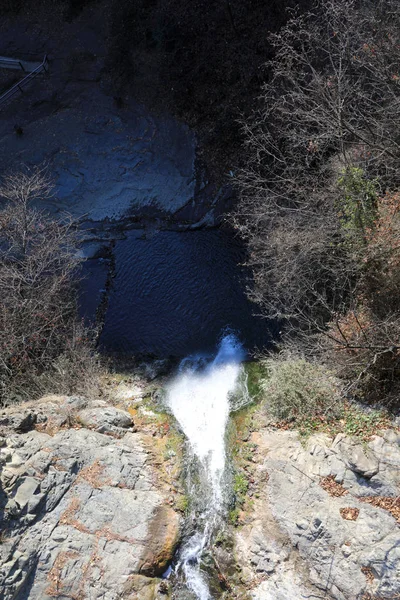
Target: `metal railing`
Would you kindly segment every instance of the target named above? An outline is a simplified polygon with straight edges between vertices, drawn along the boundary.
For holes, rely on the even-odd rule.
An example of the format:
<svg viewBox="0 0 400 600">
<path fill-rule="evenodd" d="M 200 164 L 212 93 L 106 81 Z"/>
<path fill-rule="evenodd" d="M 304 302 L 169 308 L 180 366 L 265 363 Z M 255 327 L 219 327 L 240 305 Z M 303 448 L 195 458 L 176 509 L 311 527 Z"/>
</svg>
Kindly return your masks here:
<svg viewBox="0 0 400 600">
<path fill-rule="evenodd" d="M 23 93 L 25 87 L 34 79 L 40 74 L 44 72 L 47 73 L 48 71 L 48 61 L 46 54 L 41 64 L 35 69 L 29 73 L 25 77 L 15 84 L 0 96 L 0 105 L 18 93 Z"/>
<path fill-rule="evenodd" d="M 5 57 L 0 57 L 0 67 L 15 69 L 19 69 L 25 72 L 26 72 L 26 70 L 24 66 L 22 61 L 18 59 L 7 58 Z"/>
</svg>

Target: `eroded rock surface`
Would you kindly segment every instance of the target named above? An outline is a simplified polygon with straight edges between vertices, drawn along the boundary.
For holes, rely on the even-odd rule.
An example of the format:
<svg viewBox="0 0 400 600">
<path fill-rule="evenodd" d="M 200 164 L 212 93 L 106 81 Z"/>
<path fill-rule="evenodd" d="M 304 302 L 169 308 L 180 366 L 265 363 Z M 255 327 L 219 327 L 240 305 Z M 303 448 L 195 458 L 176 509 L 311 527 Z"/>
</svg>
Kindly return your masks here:
<svg viewBox="0 0 400 600">
<path fill-rule="evenodd" d="M 271 431 L 266 429 L 252 434 L 252 442 L 258 445 L 256 474 L 260 492 L 236 537 L 237 560 L 243 565 L 243 577 L 253 587 L 249 595 L 255 600 L 289 600 L 307 598 L 333 598 L 337 600 L 392 599 L 400 596 L 400 529 L 399 525 L 400 461 L 400 436 L 394 431 L 388 431 L 381 436 L 376 436 L 367 444 L 360 444 L 342 434 L 333 439 L 321 434 L 313 436 L 304 448 L 294 431 Z M 393 506 L 392 513 L 380 506 Z"/>
<path fill-rule="evenodd" d="M 119 598 L 152 600 L 158 597 L 158 588 L 163 585 L 158 578 L 168 566 L 179 538 L 180 518 L 170 505 L 167 487 L 157 475 L 154 456 L 148 445 L 145 433 L 134 432 L 131 416 L 127 412 L 104 406 L 102 402 L 91 403 L 82 398 L 52 397 L 34 407 L 21 407 L 4 411 L 0 416 L 2 443 L 0 454 L 1 480 L 0 505 L 3 518 L 3 528 L 0 549 L 0 597 L 5 600 L 60 598 L 85 598 L 111 600 Z M 18 433 L 24 414 L 34 414 L 29 432 Z M 109 435 L 94 430 L 102 427 Z"/>
</svg>

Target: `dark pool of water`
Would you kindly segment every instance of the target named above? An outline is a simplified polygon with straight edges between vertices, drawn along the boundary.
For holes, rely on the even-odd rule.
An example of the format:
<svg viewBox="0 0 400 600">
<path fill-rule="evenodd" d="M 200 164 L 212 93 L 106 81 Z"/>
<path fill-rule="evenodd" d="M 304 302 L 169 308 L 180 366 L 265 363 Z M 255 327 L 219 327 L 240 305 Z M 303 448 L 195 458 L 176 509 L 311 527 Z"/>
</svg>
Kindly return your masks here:
<svg viewBox="0 0 400 600">
<path fill-rule="evenodd" d="M 220 229 L 183 232 L 159 231 L 147 239 L 143 239 L 141 233 L 133 231 L 127 233 L 127 240 L 117 241 L 115 249 L 116 272 L 100 344 L 105 350 L 127 353 L 150 353 L 163 357 L 171 355 L 183 356 L 189 353 L 214 349 L 224 329 L 231 328 L 236 331 L 247 349 L 252 350 L 266 346 L 269 338 L 267 323 L 253 314 L 257 308 L 246 299 L 245 288 L 248 282 L 245 271 L 238 266 L 244 259 L 243 249 L 231 233 Z"/>
</svg>

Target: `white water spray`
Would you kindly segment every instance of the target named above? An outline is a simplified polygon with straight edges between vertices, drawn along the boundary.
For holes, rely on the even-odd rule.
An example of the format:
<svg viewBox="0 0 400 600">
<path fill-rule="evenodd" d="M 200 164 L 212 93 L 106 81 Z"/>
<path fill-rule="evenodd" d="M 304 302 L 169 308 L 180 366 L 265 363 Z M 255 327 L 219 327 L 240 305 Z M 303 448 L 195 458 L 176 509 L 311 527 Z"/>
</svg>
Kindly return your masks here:
<svg viewBox="0 0 400 600">
<path fill-rule="evenodd" d="M 234 335 L 229 334 L 222 339 L 216 357 L 210 360 L 202 356 L 190 357 L 182 361 L 178 375 L 168 388 L 167 402 L 190 444 L 190 450 L 197 461 L 199 482 L 196 493 L 201 495 L 200 513 L 195 515 L 196 530 L 184 545 L 180 553 L 177 569 L 182 568 L 188 587 L 199 600 L 210 600 L 211 596 L 205 579 L 200 570 L 201 556 L 208 543 L 220 516 L 224 509 L 223 492 L 223 479 L 226 461 L 225 442 L 225 432 L 230 410 L 230 397 L 235 390 L 244 357 L 244 350 Z"/>
</svg>

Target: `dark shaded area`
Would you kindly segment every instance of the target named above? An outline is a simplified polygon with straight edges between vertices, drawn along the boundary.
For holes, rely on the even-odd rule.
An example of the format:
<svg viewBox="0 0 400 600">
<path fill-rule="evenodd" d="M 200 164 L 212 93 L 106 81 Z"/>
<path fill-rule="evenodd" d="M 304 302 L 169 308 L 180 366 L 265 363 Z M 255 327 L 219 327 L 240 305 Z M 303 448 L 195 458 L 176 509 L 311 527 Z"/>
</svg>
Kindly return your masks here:
<svg viewBox="0 0 400 600">
<path fill-rule="evenodd" d="M 78 23 L 87 29 L 88 37 L 84 49 L 86 53 L 98 54 L 98 48 L 92 47 L 90 33 L 94 22 L 101 19 L 106 49 L 101 51 L 101 60 L 105 60 L 105 67 L 101 75 L 102 84 L 113 97 L 117 107 L 123 109 L 127 95 L 140 100 L 153 109 L 172 113 L 183 119 L 199 132 L 206 161 L 223 175 L 237 164 L 241 139 L 238 119 L 251 113 L 261 85 L 269 75 L 264 66 L 273 53 L 268 37 L 269 33 L 278 31 L 294 11 L 301 12 L 315 4 L 314 0 L 195 0 L 191 2 L 180 0 L 43 0 L 32 3 L 19 0 L 0 0 L 0 16 L 20 15 L 28 19 L 32 26 L 43 27 L 44 33 L 48 24 L 57 21 L 61 31 L 63 23 Z M 65 52 L 71 52 L 75 44 L 75 38 L 65 40 Z"/>
<path fill-rule="evenodd" d="M 96 0 L 52 0 L 51 3 L 53 10 L 61 11 L 66 19 L 69 20 L 77 17 L 88 4 L 92 3 Z M 0 15 L 14 15 L 30 11 L 32 7 L 29 5 L 31 4 L 29 0 L 0 0 Z M 45 0 L 39 0 L 34 4 L 38 5 L 42 4 L 45 5 L 50 3 Z"/>
<path fill-rule="evenodd" d="M 244 259 L 243 246 L 226 230 L 201 230 L 192 232 L 160 232 L 148 239 L 140 238 L 140 232 L 129 232 L 126 240 L 117 242 L 115 247 L 116 275 L 110 297 L 101 343 L 104 349 L 112 352 L 154 354 L 161 357 L 172 356 L 183 356 L 196 351 L 213 351 L 224 329 L 228 327 L 236 331 L 247 350 L 252 351 L 267 344 L 270 336 L 268 322 L 253 316 L 255 306 L 246 298 L 245 289 L 247 273 L 236 266 Z M 85 296 L 90 297 L 96 292 L 92 287 Z"/>
<path fill-rule="evenodd" d="M 278 30 L 287 20 L 289 9 L 303 10 L 313 4 L 312 0 L 246 0 L 200 0 L 189 2 L 182 0 L 124 0 L 114 3 L 110 27 L 108 67 L 117 89 L 122 93 L 140 89 L 141 96 L 146 102 L 175 112 L 199 130 L 208 152 L 208 156 L 226 168 L 235 160 L 241 137 L 237 119 L 254 109 L 254 100 L 266 75 L 263 65 L 271 55 L 272 50 L 268 40 L 269 32 Z"/>
<path fill-rule="evenodd" d="M 114 98 L 115 111 L 127 112 L 132 97 L 142 101 L 152 109 L 176 115 L 193 127 L 200 139 L 196 165 L 204 165 L 207 177 L 193 203 L 189 203 L 176 214 L 179 221 L 197 220 L 199 207 L 205 206 L 227 174 L 238 165 L 242 140 L 238 118 L 252 111 L 255 99 L 267 74 L 263 66 L 272 53 L 267 34 L 277 30 L 288 18 L 287 8 L 302 9 L 312 4 L 312 0 L 249 0 L 245 2 L 234 0 L 184 2 L 180 0 L 107 0 L 79 2 L 75 0 L 38 0 L 34 3 L 0 1 L 0 14 L 18 13 L 25 28 L 15 49 L 31 50 L 32 31 L 41 31 L 33 46 L 35 50 L 43 44 L 52 61 L 52 75 L 34 111 L 47 111 L 48 96 L 56 113 L 76 101 L 75 89 L 80 90 L 82 85 L 98 87 Z M 228 325 L 240 330 L 248 349 L 263 345 L 267 338 L 265 322 L 252 318 L 254 307 L 245 297 L 246 282 L 239 281 L 236 264 L 244 259 L 241 248 L 224 232 L 203 231 L 187 233 L 162 232 L 150 240 L 136 240 L 131 233 L 127 242 L 118 242 L 116 250 L 117 272 L 103 336 L 103 344 L 122 351 L 180 355 L 192 350 L 213 348 L 223 328 Z M 102 297 L 104 282 L 98 281 L 105 273 L 91 265 L 87 313 L 91 313 Z M 231 209 L 234 200 L 229 194 L 219 202 L 216 217 Z M 18 118 L 24 129 L 24 138 L 29 134 L 25 121 Z M 5 19 L 12 32 L 15 24 L 11 18 Z M 6 47 L 11 52 L 14 47 L 11 40 Z M 57 31 L 56 43 L 50 33 Z M 98 289 L 91 295 L 92 285 Z"/>
</svg>

